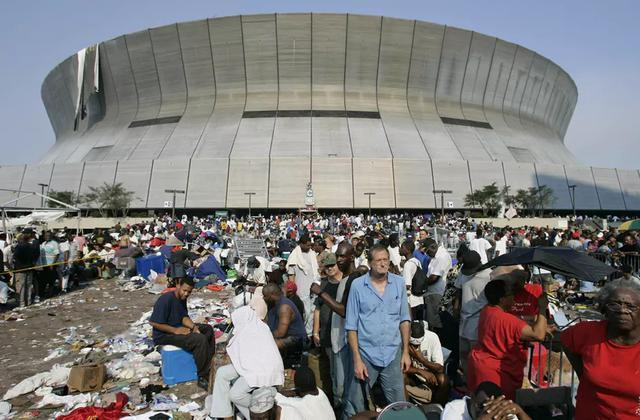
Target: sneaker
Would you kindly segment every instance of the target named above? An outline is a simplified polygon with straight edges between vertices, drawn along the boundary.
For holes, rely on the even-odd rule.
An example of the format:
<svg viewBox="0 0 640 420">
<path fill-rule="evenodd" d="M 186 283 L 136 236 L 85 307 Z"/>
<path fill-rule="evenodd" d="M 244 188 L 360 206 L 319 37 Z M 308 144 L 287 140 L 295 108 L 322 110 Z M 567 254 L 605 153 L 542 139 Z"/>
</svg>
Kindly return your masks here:
<svg viewBox="0 0 640 420">
<path fill-rule="evenodd" d="M 197 386 L 206 391 L 208 391 L 209 385 L 208 379 L 203 377 L 199 377 L 198 379 Z"/>
<path fill-rule="evenodd" d="M 40 298 L 39 296 L 35 296 L 34 300 L 34 304 L 40 303 Z"/>
</svg>

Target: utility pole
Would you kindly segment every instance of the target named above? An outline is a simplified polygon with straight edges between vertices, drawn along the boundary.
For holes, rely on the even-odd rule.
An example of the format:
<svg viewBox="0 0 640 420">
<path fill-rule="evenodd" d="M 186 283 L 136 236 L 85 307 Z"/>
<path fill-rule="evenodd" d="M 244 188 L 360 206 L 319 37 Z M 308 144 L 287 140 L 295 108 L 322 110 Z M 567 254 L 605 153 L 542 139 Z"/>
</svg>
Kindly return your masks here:
<svg viewBox="0 0 640 420">
<path fill-rule="evenodd" d="M 44 189 L 50 185 L 43 183 L 38 183 L 37 186 L 38 184 L 41 188 L 41 208 L 44 208 L 45 203 L 44 194 Z"/>
<path fill-rule="evenodd" d="M 176 198 L 176 194 L 185 194 L 186 192 L 185 190 L 169 189 L 165 189 L 165 193 L 169 193 L 173 195 L 172 202 L 172 220 L 175 220 L 175 216 Z"/>
<path fill-rule="evenodd" d="M 573 215 L 574 222 L 575 224 L 576 217 L 575 198 L 575 190 L 577 185 L 573 184 L 568 186 L 570 192 L 571 200 Z"/>
<path fill-rule="evenodd" d="M 371 219 L 371 196 L 376 195 L 376 193 L 374 192 L 364 192 L 363 194 L 368 196 L 368 209 L 369 219 Z"/>
<path fill-rule="evenodd" d="M 444 223 L 445 216 L 444 209 L 444 195 L 447 194 L 451 194 L 454 192 L 451 190 L 437 189 L 439 190 L 433 190 L 434 195 L 435 194 L 440 194 L 441 198 L 441 214 L 442 222 Z"/>
<path fill-rule="evenodd" d="M 256 192 L 243 192 L 245 193 L 243 194 L 248 196 L 249 212 L 249 219 L 251 219 L 252 198 L 253 195 L 256 195 Z"/>
</svg>

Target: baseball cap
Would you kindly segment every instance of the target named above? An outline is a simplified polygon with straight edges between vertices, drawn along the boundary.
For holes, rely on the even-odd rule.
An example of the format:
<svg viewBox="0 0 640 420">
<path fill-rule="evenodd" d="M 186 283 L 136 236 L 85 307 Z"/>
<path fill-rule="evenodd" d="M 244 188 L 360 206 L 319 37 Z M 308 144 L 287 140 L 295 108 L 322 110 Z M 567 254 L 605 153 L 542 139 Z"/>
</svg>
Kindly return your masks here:
<svg viewBox="0 0 640 420">
<path fill-rule="evenodd" d="M 321 260 L 321 264 L 324 266 L 329 266 L 334 265 L 337 263 L 337 259 L 335 254 L 333 253 L 326 253 Z"/>
<path fill-rule="evenodd" d="M 285 284 L 285 289 L 288 293 L 289 292 L 297 293 L 297 286 L 295 282 L 291 281 L 287 281 Z"/>
<path fill-rule="evenodd" d="M 469 276 L 475 274 L 482 265 L 480 256 L 478 252 L 474 251 L 467 251 L 463 256 L 463 264 L 461 270 L 460 270 L 463 275 Z"/>
<path fill-rule="evenodd" d="M 436 242 L 434 239 L 430 238 L 427 238 L 420 242 L 420 246 L 423 248 L 428 248 L 434 244 L 436 244 Z"/>
</svg>

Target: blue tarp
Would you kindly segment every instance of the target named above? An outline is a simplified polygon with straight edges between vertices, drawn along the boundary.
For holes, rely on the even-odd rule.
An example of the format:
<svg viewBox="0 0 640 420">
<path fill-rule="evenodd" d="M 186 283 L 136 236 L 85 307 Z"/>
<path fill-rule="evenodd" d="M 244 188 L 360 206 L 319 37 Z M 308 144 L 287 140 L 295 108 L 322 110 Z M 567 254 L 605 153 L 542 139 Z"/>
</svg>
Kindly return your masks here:
<svg viewBox="0 0 640 420">
<path fill-rule="evenodd" d="M 163 245 L 160 249 L 159 251 L 164 258 L 169 259 L 172 251 L 173 246 L 169 245 Z"/>
<path fill-rule="evenodd" d="M 224 272 L 213 255 L 210 255 L 195 271 L 192 267 L 189 271 L 189 276 L 193 277 L 197 279 L 202 279 L 208 276 L 213 274 L 217 276 L 220 280 L 226 280 L 226 276 Z"/>
<path fill-rule="evenodd" d="M 137 274 L 141 276 L 147 280 L 151 269 L 158 273 L 161 274 L 165 272 L 165 260 L 163 256 L 159 255 L 149 255 L 137 258 L 136 259 L 136 268 Z"/>
</svg>

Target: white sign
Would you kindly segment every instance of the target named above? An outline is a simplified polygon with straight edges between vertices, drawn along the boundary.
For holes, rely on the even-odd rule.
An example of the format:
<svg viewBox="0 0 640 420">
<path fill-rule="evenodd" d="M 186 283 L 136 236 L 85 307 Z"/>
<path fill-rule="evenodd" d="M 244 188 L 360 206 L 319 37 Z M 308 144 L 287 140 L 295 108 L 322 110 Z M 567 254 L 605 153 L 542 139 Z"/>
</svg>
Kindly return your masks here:
<svg viewBox="0 0 640 420">
<path fill-rule="evenodd" d="M 172 206 L 172 201 L 164 201 L 164 208 L 171 208 Z"/>
<path fill-rule="evenodd" d="M 448 201 L 447 203 L 447 207 L 449 208 L 453 208 L 454 206 L 454 202 L 452 201 Z"/>
<path fill-rule="evenodd" d="M 560 219 L 557 224 L 559 229 L 568 229 L 568 221 L 565 219 Z"/>
</svg>

